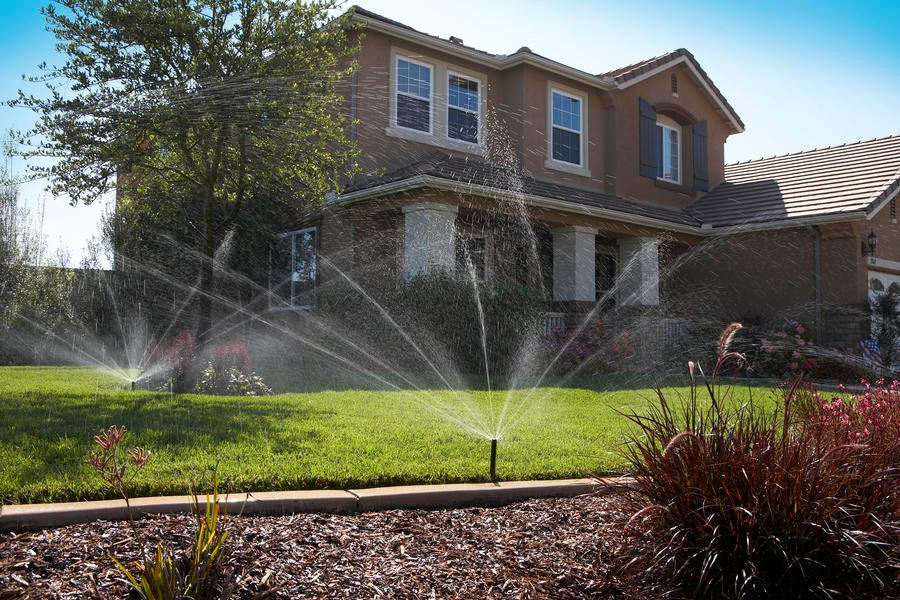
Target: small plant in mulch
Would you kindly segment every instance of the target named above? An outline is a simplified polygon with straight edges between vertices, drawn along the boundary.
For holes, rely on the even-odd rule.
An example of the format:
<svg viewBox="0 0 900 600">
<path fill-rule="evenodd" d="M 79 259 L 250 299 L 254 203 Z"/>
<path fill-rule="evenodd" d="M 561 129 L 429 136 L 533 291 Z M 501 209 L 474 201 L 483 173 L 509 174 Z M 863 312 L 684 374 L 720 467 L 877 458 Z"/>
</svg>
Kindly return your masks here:
<svg viewBox="0 0 900 600">
<path fill-rule="evenodd" d="M 218 479 L 214 475 L 213 496 L 207 497 L 203 508 L 195 494 L 193 510 L 196 526 L 191 555 L 178 557 L 167 544 L 158 543 L 152 553 L 147 552 L 147 544 L 134 523 L 129 494 L 131 483 L 150 458 L 150 452 L 138 447 L 126 452 L 123 445 L 126 434 L 126 427 L 113 426 L 94 437 L 98 449 L 90 453 L 86 461 L 102 479 L 121 495 L 126 503 L 129 521 L 140 548 L 140 558 L 133 561 L 134 574 L 127 566 L 112 558 L 118 568 L 125 576 L 135 594 L 145 600 L 174 600 L 188 598 L 195 600 L 207 600 L 230 597 L 234 578 L 224 568 L 229 532 L 221 528 L 219 521 L 220 514 L 218 490 Z"/>
<path fill-rule="evenodd" d="M 900 450 L 896 435 L 872 435 L 872 427 L 896 422 L 898 384 L 854 402 L 852 410 L 842 402 L 811 402 L 816 414 L 797 414 L 802 379 L 797 377 L 784 389 L 784 402 L 776 412 L 753 404 L 729 409 L 727 388 L 721 394 L 715 379 L 725 363 L 743 361 L 742 355 L 730 351 L 728 338 L 737 331 L 734 326 L 723 335 L 714 372 L 708 381 L 698 365 L 689 364 L 693 382 L 690 397 L 675 406 L 658 390 L 659 402 L 644 415 L 629 415 L 637 427 L 626 452 L 638 491 L 629 525 L 635 533 L 622 561 L 632 576 L 656 587 L 660 596 L 751 600 L 767 598 L 885 598 L 897 593 L 900 564 Z"/>
</svg>

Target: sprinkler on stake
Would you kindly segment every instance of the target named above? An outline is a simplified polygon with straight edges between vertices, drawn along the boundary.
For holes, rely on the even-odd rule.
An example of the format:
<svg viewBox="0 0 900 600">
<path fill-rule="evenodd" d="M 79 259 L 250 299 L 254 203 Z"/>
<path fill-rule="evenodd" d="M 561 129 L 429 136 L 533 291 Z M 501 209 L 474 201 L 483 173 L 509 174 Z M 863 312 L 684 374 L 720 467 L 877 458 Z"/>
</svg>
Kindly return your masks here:
<svg viewBox="0 0 900 600">
<path fill-rule="evenodd" d="M 491 439 L 490 466 L 490 481 L 496 481 L 496 468 L 497 446 L 497 439 Z"/>
<path fill-rule="evenodd" d="M 133 379 L 130 383 L 132 393 L 134 390 L 135 392 L 136 386 L 136 381 L 134 380 Z"/>
</svg>

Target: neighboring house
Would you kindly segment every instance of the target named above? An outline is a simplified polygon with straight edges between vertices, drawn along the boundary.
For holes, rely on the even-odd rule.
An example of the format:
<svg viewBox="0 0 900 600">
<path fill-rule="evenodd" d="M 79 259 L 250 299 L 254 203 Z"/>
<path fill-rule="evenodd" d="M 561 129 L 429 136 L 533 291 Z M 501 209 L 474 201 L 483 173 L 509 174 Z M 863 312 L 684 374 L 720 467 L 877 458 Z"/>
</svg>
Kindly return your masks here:
<svg viewBox="0 0 900 600">
<path fill-rule="evenodd" d="M 328 265 L 344 265 L 377 278 L 407 278 L 438 271 L 457 272 L 461 255 L 470 255 L 478 278 L 491 286 L 507 280 L 544 286 L 550 313 L 585 313 L 601 298 L 619 312 L 657 310 L 686 315 L 671 299 L 707 285 L 733 313 L 784 319 L 806 309 L 824 339 L 843 343 L 858 331 L 869 279 L 900 276 L 900 241 L 893 200 L 900 183 L 900 137 L 726 166 L 723 147 L 729 136 L 744 131 L 744 123 L 691 53 L 684 49 L 599 75 L 580 71 L 522 48 L 510 55 L 494 55 L 466 46 L 459 38 L 440 39 L 357 7 L 353 18 L 365 25 L 356 72 L 344 91 L 347 111 L 358 122 L 350 133 L 360 147 L 363 173 L 332 199 L 327 210 L 277 239 L 275 251 L 274 288 L 292 306 L 314 305 L 317 281 L 329 278 Z M 876 254 L 862 257 L 861 249 L 871 230 L 878 238 Z M 534 227 L 534 240 L 517 226 L 523 211 Z"/>
</svg>

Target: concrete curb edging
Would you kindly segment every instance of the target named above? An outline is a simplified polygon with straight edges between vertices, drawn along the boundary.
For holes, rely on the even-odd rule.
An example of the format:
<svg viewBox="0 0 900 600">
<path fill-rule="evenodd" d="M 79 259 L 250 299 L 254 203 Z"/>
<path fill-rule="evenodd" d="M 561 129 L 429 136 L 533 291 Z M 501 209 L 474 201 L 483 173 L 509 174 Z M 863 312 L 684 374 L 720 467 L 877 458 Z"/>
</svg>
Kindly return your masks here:
<svg viewBox="0 0 900 600">
<path fill-rule="evenodd" d="M 470 506 L 496 506 L 529 499 L 557 497 L 571 497 L 600 491 L 601 485 L 596 479 L 556 480 L 461 484 L 421 485 L 342 490 L 312 490 L 225 494 L 220 497 L 220 506 L 229 515 L 277 515 L 307 512 L 346 514 L 395 509 L 426 508 L 456 508 Z M 80 502 L 12 505 L 0 506 L 0 530 L 38 529 L 101 520 L 123 520 L 128 518 L 128 510 L 124 499 Z M 192 510 L 194 499 L 190 496 L 136 497 L 130 501 L 134 517 L 157 514 L 188 513 Z M 610 478 L 603 481 L 625 483 L 629 478 Z"/>
</svg>

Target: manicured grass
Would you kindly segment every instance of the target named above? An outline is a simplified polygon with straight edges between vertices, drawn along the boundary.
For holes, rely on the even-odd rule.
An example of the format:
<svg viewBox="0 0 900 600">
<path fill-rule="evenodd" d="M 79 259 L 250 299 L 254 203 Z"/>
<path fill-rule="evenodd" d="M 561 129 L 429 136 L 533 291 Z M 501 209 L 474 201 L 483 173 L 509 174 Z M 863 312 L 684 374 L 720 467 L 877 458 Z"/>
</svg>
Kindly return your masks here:
<svg viewBox="0 0 900 600">
<path fill-rule="evenodd" d="M 63 367 L 0 367 L 0 504 L 91 499 L 113 496 L 83 463 L 95 433 L 112 424 L 124 424 L 132 432 L 126 442 L 150 449 L 154 457 L 135 483 L 135 495 L 184 493 L 208 488 L 211 469 L 217 465 L 223 491 L 356 487 L 398 484 L 485 481 L 488 470 L 489 443 L 427 410 L 408 393 L 363 390 L 290 394 L 253 398 L 182 395 L 128 391 L 125 384 L 93 370 Z M 498 475 L 501 479 L 560 478 L 621 471 L 624 463 L 618 455 L 629 423 L 617 411 L 641 410 L 656 397 L 652 388 L 629 389 L 625 381 L 608 380 L 618 389 L 599 391 L 583 387 L 541 388 L 527 401 L 527 413 L 499 444 Z M 773 403 L 775 395 L 766 388 L 735 387 L 731 400 Z M 486 391 L 473 391 L 474 400 L 484 411 L 506 392 L 489 397 Z M 665 390 L 670 398 L 689 394 L 683 380 Z M 443 396 L 452 405 L 450 392 L 435 392 L 438 400 Z M 522 400 L 526 391 L 513 392 L 513 401 Z"/>
</svg>

